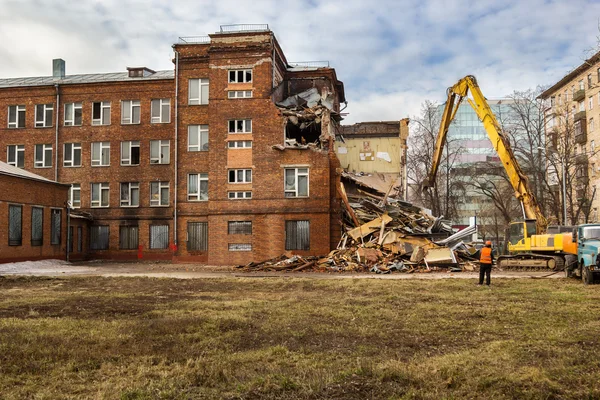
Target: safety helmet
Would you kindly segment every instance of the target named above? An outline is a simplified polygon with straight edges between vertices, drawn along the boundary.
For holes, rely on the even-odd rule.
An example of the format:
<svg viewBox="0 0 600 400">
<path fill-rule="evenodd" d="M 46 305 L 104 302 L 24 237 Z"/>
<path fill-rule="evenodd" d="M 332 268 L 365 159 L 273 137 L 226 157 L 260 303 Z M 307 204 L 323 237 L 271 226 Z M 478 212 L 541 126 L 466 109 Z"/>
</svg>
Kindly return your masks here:
<svg viewBox="0 0 600 400">
<path fill-rule="evenodd" d="M 491 241 L 487 241 L 484 243 L 488 246 L 491 246 L 492 244 L 492 242 Z"/>
</svg>

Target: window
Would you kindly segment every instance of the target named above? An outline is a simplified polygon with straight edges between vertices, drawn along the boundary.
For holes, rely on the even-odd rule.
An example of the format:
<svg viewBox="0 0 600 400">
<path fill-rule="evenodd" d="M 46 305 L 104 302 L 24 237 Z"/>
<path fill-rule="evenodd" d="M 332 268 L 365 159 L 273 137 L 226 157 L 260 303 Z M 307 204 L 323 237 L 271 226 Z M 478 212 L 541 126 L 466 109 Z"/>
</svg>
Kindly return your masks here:
<svg viewBox="0 0 600 400">
<path fill-rule="evenodd" d="M 92 159 L 91 166 L 110 166 L 110 142 L 93 142 L 91 146 L 92 154 Z"/>
<path fill-rule="evenodd" d="M 66 167 L 81 167 L 81 143 L 64 143 L 63 165 Z"/>
<path fill-rule="evenodd" d="M 589 123 L 589 130 L 592 131 L 594 130 L 594 119 L 592 118 L 590 118 Z"/>
<path fill-rule="evenodd" d="M 252 221 L 228 221 L 228 234 L 236 234 L 251 235 L 252 233 Z"/>
<path fill-rule="evenodd" d="M 68 229 L 68 237 L 67 239 L 68 243 L 69 253 L 73 253 L 73 230 L 74 230 L 73 226 L 69 226 Z"/>
<path fill-rule="evenodd" d="M 121 104 L 121 124 L 140 124 L 140 100 L 124 100 Z"/>
<path fill-rule="evenodd" d="M 228 91 L 228 97 L 229 99 L 248 98 L 252 98 L 252 91 Z"/>
<path fill-rule="evenodd" d="M 285 229 L 286 239 L 286 250 L 310 250 L 310 222 L 307 220 L 300 220 L 298 221 L 286 221 Z"/>
<path fill-rule="evenodd" d="M 588 105 L 588 107 L 591 111 L 593 108 L 593 96 L 589 96 L 588 101 L 589 99 Z"/>
<path fill-rule="evenodd" d="M 309 173 L 308 168 L 285 168 L 285 197 L 307 197 L 309 194 Z"/>
<path fill-rule="evenodd" d="M 151 182 L 150 187 L 150 196 L 151 194 L 150 203 L 151 206 L 169 206 L 169 182 L 160 181 L 158 182 Z"/>
<path fill-rule="evenodd" d="M 37 207 L 32 207 L 31 220 L 31 246 L 43 246 L 43 208 Z"/>
<path fill-rule="evenodd" d="M 22 206 L 18 205 L 9 205 L 9 226 L 8 228 L 9 232 L 8 246 L 22 246 Z"/>
<path fill-rule="evenodd" d="M 47 168 L 52 166 L 52 144 L 39 144 L 35 146 L 35 157 L 34 168 Z"/>
<path fill-rule="evenodd" d="M 35 106 L 35 127 L 52 127 L 53 108 L 53 104 L 39 104 Z"/>
<path fill-rule="evenodd" d="M 81 205 L 81 196 L 80 198 L 81 189 L 80 184 L 76 183 L 72 184 L 71 185 L 71 186 L 69 194 L 69 201 L 71 205 L 72 208 L 79 208 Z"/>
<path fill-rule="evenodd" d="M 252 141 L 229 141 L 228 144 L 228 148 L 234 149 L 241 148 L 252 148 Z"/>
<path fill-rule="evenodd" d="M 7 145 L 7 163 L 10 165 L 21 168 L 24 168 L 24 145 Z"/>
<path fill-rule="evenodd" d="M 201 151 L 208 151 L 209 147 L 208 140 L 208 125 L 190 125 L 188 128 L 188 151 L 192 152 Z"/>
<path fill-rule="evenodd" d="M 204 201 L 208 200 L 208 173 L 201 173 L 199 174 L 188 174 L 188 201 Z"/>
<path fill-rule="evenodd" d="M 109 225 L 99 225 L 97 226 L 90 226 L 90 250 L 107 250 L 109 247 Z"/>
<path fill-rule="evenodd" d="M 579 89 L 582 90 L 585 88 L 583 79 L 579 81 Z"/>
<path fill-rule="evenodd" d="M 139 207 L 139 182 L 129 182 L 127 183 L 121 183 L 120 198 L 120 207 Z"/>
<path fill-rule="evenodd" d="M 189 99 L 188 104 L 193 105 L 199 105 L 208 104 L 209 96 L 209 79 L 189 79 Z"/>
<path fill-rule="evenodd" d="M 92 105 L 92 125 L 110 125 L 110 102 L 94 102 Z"/>
<path fill-rule="evenodd" d="M 140 141 L 126 141 L 121 143 L 121 165 L 139 165 L 140 161 Z"/>
<path fill-rule="evenodd" d="M 8 128 L 25 128 L 25 105 L 12 105 L 14 106 L 9 106 L 8 111 Z"/>
<path fill-rule="evenodd" d="M 550 100 L 550 104 L 552 107 L 555 106 L 555 96 L 551 96 Z"/>
<path fill-rule="evenodd" d="M 229 83 L 245 83 L 252 82 L 252 69 L 245 69 L 243 70 L 230 70 L 229 73 Z"/>
<path fill-rule="evenodd" d="M 234 170 L 229 170 L 229 175 L 228 182 L 231 183 L 251 183 L 252 181 L 252 170 L 250 169 L 236 169 Z"/>
<path fill-rule="evenodd" d="M 170 140 L 152 140 L 150 143 L 150 164 L 169 164 L 170 160 Z"/>
<path fill-rule="evenodd" d="M 120 249 L 127 250 L 132 250 L 138 248 L 139 240 L 139 230 L 138 226 L 120 226 L 120 232 L 119 245 Z"/>
<path fill-rule="evenodd" d="M 252 131 L 252 122 L 251 118 L 246 120 L 230 120 L 229 123 L 229 128 L 228 132 L 231 133 L 251 133 Z"/>
<path fill-rule="evenodd" d="M 579 109 L 578 111 L 580 112 L 585 111 L 585 106 L 584 101 L 580 101 L 582 102 L 579 102 Z"/>
<path fill-rule="evenodd" d="M 78 252 L 82 252 L 83 250 L 83 230 L 81 226 L 78 226 L 77 229 L 77 250 Z"/>
<path fill-rule="evenodd" d="M 170 99 L 153 99 L 151 102 L 151 123 L 170 123 Z"/>
<path fill-rule="evenodd" d="M 595 149 L 595 142 L 596 141 L 592 140 L 590 142 L 590 149 L 591 153 L 594 153 Z"/>
<path fill-rule="evenodd" d="M 51 245 L 59 245 L 61 242 L 61 224 L 62 210 L 58 209 L 51 209 Z"/>
<path fill-rule="evenodd" d="M 109 207 L 109 184 L 105 182 L 106 183 L 91 183 L 91 207 Z"/>
<path fill-rule="evenodd" d="M 232 200 L 237 199 L 251 199 L 252 197 L 252 192 L 250 191 L 230 191 L 232 192 L 228 192 L 228 198 Z"/>
<path fill-rule="evenodd" d="M 64 109 L 64 126 L 82 126 L 82 103 L 78 103 L 69 103 L 65 104 Z"/>
<path fill-rule="evenodd" d="M 192 250 L 201 251 L 206 251 L 208 248 L 208 222 L 188 222 L 187 227 L 187 247 L 188 251 Z"/>
<path fill-rule="evenodd" d="M 562 104 L 562 99 L 561 94 L 558 94 L 558 101 L 557 99 L 558 105 L 560 105 Z"/>
<path fill-rule="evenodd" d="M 167 249 L 169 246 L 169 225 L 150 225 L 150 249 Z"/>
<path fill-rule="evenodd" d="M 588 88 L 592 88 L 592 75 L 591 73 L 587 75 L 587 82 Z"/>
<path fill-rule="evenodd" d="M 231 251 L 252 251 L 252 244 L 248 243 L 229 243 L 228 246 L 228 250 Z"/>
</svg>

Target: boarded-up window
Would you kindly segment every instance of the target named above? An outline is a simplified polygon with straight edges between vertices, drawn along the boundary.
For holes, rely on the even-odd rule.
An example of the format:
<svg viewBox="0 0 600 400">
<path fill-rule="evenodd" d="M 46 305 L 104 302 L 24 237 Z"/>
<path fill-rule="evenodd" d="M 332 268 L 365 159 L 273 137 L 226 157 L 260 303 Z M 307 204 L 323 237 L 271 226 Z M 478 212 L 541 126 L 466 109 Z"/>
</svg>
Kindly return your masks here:
<svg viewBox="0 0 600 400">
<path fill-rule="evenodd" d="M 136 226 L 120 226 L 120 249 L 137 249 L 139 241 L 139 228 Z"/>
<path fill-rule="evenodd" d="M 251 235 L 252 233 L 252 222 L 250 221 L 229 221 L 228 224 L 228 234 L 238 234 Z"/>
<path fill-rule="evenodd" d="M 109 247 L 109 226 L 105 225 L 94 226 L 90 227 L 90 250 L 107 250 Z"/>
<path fill-rule="evenodd" d="M 31 224 L 31 246 L 39 246 L 43 245 L 43 208 L 37 207 L 32 207 Z"/>
<path fill-rule="evenodd" d="M 150 249 L 167 249 L 169 244 L 169 225 L 150 225 Z"/>
<path fill-rule="evenodd" d="M 22 206 L 18 205 L 9 205 L 9 246 L 20 246 L 22 243 Z"/>
<path fill-rule="evenodd" d="M 310 250 L 310 222 L 306 220 L 300 220 L 298 221 L 286 221 L 286 250 Z"/>
<path fill-rule="evenodd" d="M 51 209 L 51 245 L 57 245 L 61 243 L 61 220 L 62 210 L 58 209 Z"/>
<path fill-rule="evenodd" d="M 206 251 L 208 248 L 208 222 L 188 222 L 188 238 L 187 249 L 189 250 Z"/>
</svg>

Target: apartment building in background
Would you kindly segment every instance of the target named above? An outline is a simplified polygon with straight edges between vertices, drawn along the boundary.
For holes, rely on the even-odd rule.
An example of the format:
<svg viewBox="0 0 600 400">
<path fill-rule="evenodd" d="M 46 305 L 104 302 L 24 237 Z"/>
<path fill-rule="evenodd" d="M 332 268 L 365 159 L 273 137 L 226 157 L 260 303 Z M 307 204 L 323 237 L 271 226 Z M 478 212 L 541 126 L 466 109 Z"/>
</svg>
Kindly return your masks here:
<svg viewBox="0 0 600 400">
<path fill-rule="evenodd" d="M 586 60 L 545 91 L 538 97 L 545 102 L 546 147 L 549 157 L 555 157 L 561 161 L 550 172 L 553 176 L 553 181 L 557 183 L 557 191 L 563 175 L 559 168 L 566 167 L 566 185 L 567 201 L 570 216 L 572 207 L 581 208 L 578 221 L 566 221 L 570 224 L 586 222 L 585 214 L 588 214 L 587 222 L 598 222 L 599 194 L 595 192 L 599 184 L 600 159 L 596 145 L 600 139 L 600 68 L 600 51 Z"/>
<path fill-rule="evenodd" d="M 155 71 L 146 67 L 132 67 L 117 73 L 68 75 L 64 60 L 53 60 L 53 76 L 0 79 L 0 137 L 0 146 L 9 165 L 70 186 L 68 200 L 75 213 L 86 217 L 90 257 L 118 259 L 159 259 L 217 264 L 242 264 L 274 257 L 286 251 L 307 255 L 327 254 L 341 238 L 338 190 L 340 164 L 334 152 L 335 131 L 341 120 L 339 104 L 345 102 L 343 84 L 328 63 L 289 63 L 273 34 L 266 25 L 222 26 L 220 31 L 209 36 L 181 38 L 174 46 L 173 70 Z"/>
</svg>

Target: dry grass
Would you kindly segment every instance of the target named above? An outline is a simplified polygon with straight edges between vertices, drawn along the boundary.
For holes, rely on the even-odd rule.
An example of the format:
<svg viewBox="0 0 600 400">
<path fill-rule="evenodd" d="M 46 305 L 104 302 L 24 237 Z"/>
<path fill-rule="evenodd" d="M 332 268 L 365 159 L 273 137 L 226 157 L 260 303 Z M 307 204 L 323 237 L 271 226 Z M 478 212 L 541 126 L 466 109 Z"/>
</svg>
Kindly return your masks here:
<svg viewBox="0 0 600 400">
<path fill-rule="evenodd" d="M 496 280 L 492 289 L 478 287 L 468 280 L 416 281 L 275 279 L 228 279 L 182 280 L 139 278 L 87 278 L 57 279 L 33 278 L 0 278 L 0 398 L 13 399 L 31 398 L 40 399 L 86 398 L 155 399 L 223 398 L 232 399 L 334 399 L 545 398 L 600 398 L 600 341 L 599 286 L 585 287 L 575 280 Z"/>
</svg>

